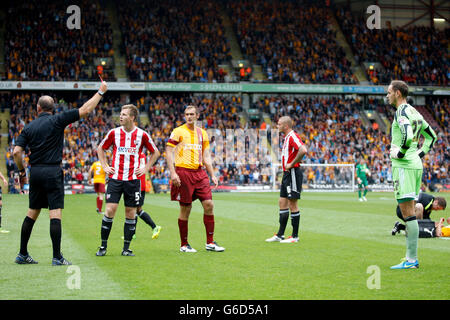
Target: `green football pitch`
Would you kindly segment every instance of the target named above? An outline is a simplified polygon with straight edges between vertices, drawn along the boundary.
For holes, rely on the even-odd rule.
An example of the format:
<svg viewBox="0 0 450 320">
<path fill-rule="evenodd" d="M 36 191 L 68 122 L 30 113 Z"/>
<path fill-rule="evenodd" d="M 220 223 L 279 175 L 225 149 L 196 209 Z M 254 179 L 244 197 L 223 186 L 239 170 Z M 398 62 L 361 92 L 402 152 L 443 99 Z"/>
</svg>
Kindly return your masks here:
<svg viewBox="0 0 450 320">
<path fill-rule="evenodd" d="M 355 193 L 303 193 L 299 204 L 301 209 L 300 242 L 294 244 L 266 243 L 265 239 L 271 237 L 278 229 L 278 193 L 214 193 L 216 223 L 215 240 L 227 249 L 219 253 L 205 251 L 205 233 L 200 202 L 194 203 L 189 224 L 189 241 L 198 253 L 179 253 L 178 203 L 169 201 L 169 194 L 147 195 L 145 209 L 162 229 L 159 239 L 151 240 L 151 230 L 142 220 L 138 221 L 136 238 L 130 245 L 136 257 L 121 257 L 124 213 L 122 201 L 115 219 L 109 241 L 107 257 L 95 257 L 100 241 L 101 216 L 95 212 L 95 195 L 66 195 L 63 222 L 62 253 L 74 266 L 55 267 L 51 265 L 52 252 L 49 231 L 48 211 L 44 209 L 35 225 L 29 244 L 29 253 L 40 263 L 36 265 L 16 265 L 14 260 L 19 248 L 21 225 L 27 210 L 28 198 L 22 195 L 3 195 L 3 225 L 10 233 L 0 233 L 0 299 L 55 299 L 188 300 L 307 300 L 337 299 L 380 300 L 450 299 L 448 280 L 450 261 L 450 239 L 419 239 L 419 254 L 420 268 L 415 270 L 390 270 L 390 266 L 399 263 L 405 252 L 405 234 L 391 236 L 391 230 L 395 221 L 395 202 L 391 193 L 368 193 L 368 202 L 359 202 Z M 447 211 L 434 212 L 431 218 L 450 215 Z M 289 221 L 286 235 L 290 235 L 291 227 Z M 450 196 L 443 194 L 449 202 Z"/>
</svg>

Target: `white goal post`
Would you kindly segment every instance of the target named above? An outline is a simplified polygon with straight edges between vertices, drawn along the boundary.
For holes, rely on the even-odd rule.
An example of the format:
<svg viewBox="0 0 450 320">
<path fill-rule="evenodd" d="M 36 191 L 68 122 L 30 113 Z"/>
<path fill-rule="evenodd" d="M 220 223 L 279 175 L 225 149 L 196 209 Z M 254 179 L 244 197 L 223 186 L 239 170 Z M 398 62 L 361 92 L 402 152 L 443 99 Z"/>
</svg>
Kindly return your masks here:
<svg viewBox="0 0 450 320">
<path fill-rule="evenodd" d="M 355 163 L 350 164 L 301 164 L 303 171 L 303 185 L 302 192 L 314 191 L 319 192 L 324 192 L 328 191 L 337 192 L 355 192 Z M 283 172 L 280 164 L 272 164 L 272 190 L 276 191 L 280 189 L 281 181 Z"/>
</svg>

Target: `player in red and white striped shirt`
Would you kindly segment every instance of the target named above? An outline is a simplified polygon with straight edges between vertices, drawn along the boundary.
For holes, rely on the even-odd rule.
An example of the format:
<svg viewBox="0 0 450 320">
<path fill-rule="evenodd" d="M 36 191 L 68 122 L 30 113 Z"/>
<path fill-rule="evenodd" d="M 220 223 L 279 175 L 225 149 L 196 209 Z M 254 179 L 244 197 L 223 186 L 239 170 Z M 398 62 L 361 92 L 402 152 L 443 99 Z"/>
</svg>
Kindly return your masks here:
<svg viewBox="0 0 450 320">
<path fill-rule="evenodd" d="M 279 207 L 279 220 L 280 226 L 278 232 L 272 237 L 266 240 L 268 242 L 293 243 L 298 242 L 298 234 L 300 214 L 297 202 L 300 197 L 302 186 L 303 174 L 300 165 L 301 160 L 308 151 L 301 140 L 300 136 L 293 130 L 293 122 L 290 117 L 285 116 L 279 119 L 278 124 L 278 128 L 285 136 L 283 144 L 281 158 L 282 162 L 283 174 L 282 182 L 280 190 Z M 289 216 L 289 209 L 291 213 L 291 221 L 293 229 L 292 236 L 284 240 L 284 234 Z"/>
<path fill-rule="evenodd" d="M 133 105 L 124 105 L 121 110 L 120 115 L 120 121 L 121 127 L 110 130 L 97 149 L 99 159 L 106 174 L 108 174 L 110 179 L 108 185 L 106 195 L 106 210 L 102 221 L 101 234 L 102 243 L 96 256 L 104 256 L 106 253 L 107 242 L 115 214 L 122 194 L 124 195 L 125 212 L 124 241 L 123 255 L 129 256 L 133 254 L 129 247 L 133 235 L 135 231 L 135 221 L 136 209 L 140 203 L 140 181 L 139 177 L 146 174 L 156 161 L 160 155 L 159 151 L 148 133 L 134 125 L 138 117 L 138 109 Z M 140 166 L 139 154 L 143 152 L 144 147 L 152 154 L 149 160 L 145 166 Z M 107 165 L 105 150 L 111 147 L 113 148 L 112 166 Z"/>
</svg>

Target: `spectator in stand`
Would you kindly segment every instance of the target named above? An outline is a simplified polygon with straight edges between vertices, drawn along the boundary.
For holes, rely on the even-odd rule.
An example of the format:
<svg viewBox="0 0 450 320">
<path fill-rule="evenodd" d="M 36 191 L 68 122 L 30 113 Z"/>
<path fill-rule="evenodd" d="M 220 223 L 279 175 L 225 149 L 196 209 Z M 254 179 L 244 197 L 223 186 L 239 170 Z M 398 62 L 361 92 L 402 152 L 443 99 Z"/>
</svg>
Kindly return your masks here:
<svg viewBox="0 0 450 320">
<path fill-rule="evenodd" d="M 397 28 L 384 27 L 380 30 L 368 30 L 366 26 L 366 18 L 362 16 L 356 18 L 347 7 L 335 10 L 337 18 L 358 63 L 369 62 L 379 62 L 383 69 L 368 69 L 367 74 L 372 84 L 389 84 L 392 79 L 401 79 L 413 85 L 426 85 L 447 86 L 449 82 L 450 62 L 450 55 L 448 51 L 449 41 L 448 33 L 450 29 L 440 30 L 424 26 L 412 26 L 405 28 L 395 27 Z"/>
<path fill-rule="evenodd" d="M 125 53 L 127 60 L 127 68 L 130 81 L 168 81 L 191 82 L 223 82 L 227 73 L 218 65 L 231 61 L 230 49 L 220 15 L 217 6 L 212 2 L 204 0 L 191 1 L 187 0 L 179 0 L 138 2 L 127 0 L 121 3 L 121 9 L 119 13 L 119 21 L 124 40 Z"/>
<path fill-rule="evenodd" d="M 6 80 L 37 81 L 98 80 L 94 58 L 110 57 L 114 56 L 113 43 L 113 33 L 107 15 L 105 7 L 98 2 L 83 0 L 77 4 L 82 12 L 81 29 L 69 30 L 66 24 L 68 16 L 65 9 L 73 3 L 69 1 L 56 2 L 48 0 L 36 1 L 20 1 L 9 1 L 6 17 L 6 24 L 9 30 L 5 34 L 5 58 Z M 104 80 L 115 80 L 113 73 L 105 70 L 103 76 Z"/>
<path fill-rule="evenodd" d="M 269 82 L 312 83 L 349 84 L 357 82 L 351 70 L 351 63 L 346 59 L 344 51 L 336 41 L 336 32 L 332 30 L 329 21 L 329 12 L 325 5 L 325 1 L 319 1 L 315 3 L 311 1 L 251 0 L 247 1 L 231 0 L 227 4 L 242 51 L 253 63 L 261 65 L 266 73 Z"/>
</svg>

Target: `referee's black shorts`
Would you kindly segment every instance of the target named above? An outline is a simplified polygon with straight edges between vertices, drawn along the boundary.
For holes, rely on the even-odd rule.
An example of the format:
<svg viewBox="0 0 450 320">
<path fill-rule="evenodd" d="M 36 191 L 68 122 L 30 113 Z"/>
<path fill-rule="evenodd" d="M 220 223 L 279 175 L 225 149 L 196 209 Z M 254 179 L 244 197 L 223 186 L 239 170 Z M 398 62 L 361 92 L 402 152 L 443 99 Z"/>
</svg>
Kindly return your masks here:
<svg viewBox="0 0 450 320">
<path fill-rule="evenodd" d="M 303 173 L 302 168 L 298 167 L 296 168 L 292 168 L 288 171 L 284 171 L 283 174 L 281 186 L 280 191 L 280 197 L 284 198 L 293 199 L 300 199 L 302 189 Z"/>
<path fill-rule="evenodd" d="M 106 203 L 119 203 L 122 193 L 124 196 L 124 203 L 126 207 L 138 207 L 141 203 L 140 198 L 141 200 L 141 183 L 140 179 L 125 181 L 113 179 L 110 179 L 107 186 L 106 195 Z"/>
<path fill-rule="evenodd" d="M 30 170 L 29 189 L 29 209 L 37 209 L 48 208 L 49 210 L 60 209 L 64 209 L 64 192 L 63 169 L 58 165 L 32 165 Z"/>
</svg>

